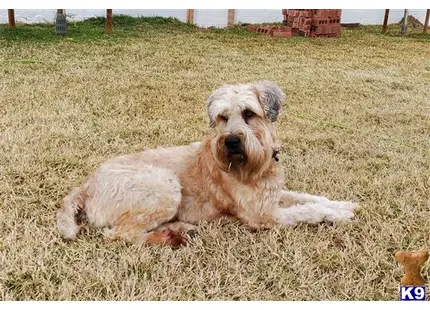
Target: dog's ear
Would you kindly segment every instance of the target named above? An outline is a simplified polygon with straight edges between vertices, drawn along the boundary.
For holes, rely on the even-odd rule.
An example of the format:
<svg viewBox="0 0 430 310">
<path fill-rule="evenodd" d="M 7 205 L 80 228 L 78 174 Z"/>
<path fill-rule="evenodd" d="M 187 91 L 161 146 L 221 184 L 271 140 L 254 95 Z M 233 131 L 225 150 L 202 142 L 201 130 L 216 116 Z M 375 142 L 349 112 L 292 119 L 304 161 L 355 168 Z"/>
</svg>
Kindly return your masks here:
<svg viewBox="0 0 430 310">
<path fill-rule="evenodd" d="M 207 113 L 209 120 L 209 125 L 210 127 L 214 127 L 215 124 L 211 109 L 211 107 L 214 101 L 216 96 L 216 92 L 214 92 L 208 97 L 207 102 Z"/>
<path fill-rule="evenodd" d="M 214 127 L 215 125 L 215 115 L 216 113 L 213 108 L 213 103 L 218 100 L 220 100 L 223 95 L 225 95 L 226 91 L 226 85 L 223 85 L 223 86 L 217 89 L 211 94 L 207 100 L 207 112 L 209 119 L 209 123 L 210 127 Z"/>
<path fill-rule="evenodd" d="M 266 116 L 270 121 L 274 122 L 276 121 L 281 109 L 281 103 L 286 96 L 285 94 L 277 84 L 271 81 L 259 81 L 254 84 L 256 94 L 264 111 L 265 111 Z"/>
</svg>

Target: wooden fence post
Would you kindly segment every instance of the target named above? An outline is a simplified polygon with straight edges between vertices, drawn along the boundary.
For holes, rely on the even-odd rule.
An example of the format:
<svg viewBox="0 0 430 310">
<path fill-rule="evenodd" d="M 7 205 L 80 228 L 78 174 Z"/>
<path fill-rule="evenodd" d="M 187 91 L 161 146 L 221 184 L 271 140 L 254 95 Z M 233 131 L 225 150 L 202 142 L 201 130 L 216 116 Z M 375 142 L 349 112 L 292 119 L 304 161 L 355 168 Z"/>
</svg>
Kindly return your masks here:
<svg viewBox="0 0 430 310">
<path fill-rule="evenodd" d="M 15 22 L 15 18 L 14 9 L 8 9 L 8 15 L 9 29 L 11 29 L 11 30 L 15 28 L 16 27 Z"/>
<path fill-rule="evenodd" d="M 194 9 L 187 9 L 187 23 L 193 23 L 194 19 Z"/>
<path fill-rule="evenodd" d="M 112 9 L 107 9 L 106 16 L 106 21 L 105 30 L 107 34 L 111 34 L 112 32 L 112 18 L 113 12 L 112 14 Z"/>
<path fill-rule="evenodd" d="M 423 31 L 424 34 L 427 34 L 428 25 L 430 16 L 430 9 L 427 9 L 426 14 L 424 26 Z"/>
<path fill-rule="evenodd" d="M 227 26 L 229 26 L 229 27 L 234 25 L 235 15 L 235 9 L 228 9 L 228 17 Z"/>
<path fill-rule="evenodd" d="M 389 9 L 385 9 L 385 14 L 383 24 L 382 33 L 386 33 L 388 20 L 389 16 L 389 11 L 390 11 Z"/>
</svg>

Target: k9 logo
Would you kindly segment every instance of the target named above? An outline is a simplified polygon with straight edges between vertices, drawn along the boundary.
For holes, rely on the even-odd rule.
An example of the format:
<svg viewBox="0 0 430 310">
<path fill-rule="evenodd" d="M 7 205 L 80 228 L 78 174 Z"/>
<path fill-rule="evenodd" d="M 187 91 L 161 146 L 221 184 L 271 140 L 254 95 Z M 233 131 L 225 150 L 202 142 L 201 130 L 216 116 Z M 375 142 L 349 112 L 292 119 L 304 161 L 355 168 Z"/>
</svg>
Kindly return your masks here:
<svg viewBox="0 0 430 310">
<path fill-rule="evenodd" d="M 405 301 L 424 301 L 426 296 L 426 290 L 425 286 L 400 286 L 400 300 Z"/>
</svg>

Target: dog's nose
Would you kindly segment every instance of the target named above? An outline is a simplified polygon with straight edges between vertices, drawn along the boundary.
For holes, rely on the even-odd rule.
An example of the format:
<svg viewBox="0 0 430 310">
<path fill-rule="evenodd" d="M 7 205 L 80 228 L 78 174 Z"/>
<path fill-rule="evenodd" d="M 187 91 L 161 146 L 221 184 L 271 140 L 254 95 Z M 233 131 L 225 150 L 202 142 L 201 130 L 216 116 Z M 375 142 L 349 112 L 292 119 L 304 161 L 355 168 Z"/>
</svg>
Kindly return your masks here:
<svg viewBox="0 0 430 310">
<path fill-rule="evenodd" d="M 225 140 L 225 146 L 230 150 L 234 150 L 238 148 L 239 148 L 240 144 L 241 141 L 239 137 L 233 135 L 229 135 Z"/>
</svg>

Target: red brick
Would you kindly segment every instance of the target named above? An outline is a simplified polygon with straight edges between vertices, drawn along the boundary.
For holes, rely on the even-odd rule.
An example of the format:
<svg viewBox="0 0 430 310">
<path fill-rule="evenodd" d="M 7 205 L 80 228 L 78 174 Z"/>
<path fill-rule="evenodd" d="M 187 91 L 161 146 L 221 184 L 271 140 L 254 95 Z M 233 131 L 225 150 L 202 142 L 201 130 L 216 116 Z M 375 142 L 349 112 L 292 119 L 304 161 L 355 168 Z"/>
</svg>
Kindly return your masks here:
<svg viewBox="0 0 430 310">
<path fill-rule="evenodd" d="M 304 17 L 308 18 L 312 17 L 312 12 L 309 10 L 302 10 L 299 15 L 300 17 Z"/>
<path fill-rule="evenodd" d="M 271 36 L 273 33 L 273 29 L 272 29 L 269 27 L 266 28 L 264 33 L 269 36 Z"/>
<path fill-rule="evenodd" d="M 323 13 L 325 17 L 330 17 L 331 14 L 329 9 L 324 9 L 323 11 L 325 12 Z"/>
<path fill-rule="evenodd" d="M 293 35 L 291 31 L 287 32 L 289 31 L 280 31 L 278 30 L 273 32 L 273 36 L 278 37 L 292 37 Z"/>
<path fill-rule="evenodd" d="M 338 35 L 339 33 L 340 35 L 341 28 L 340 24 L 338 25 L 333 26 L 333 33 Z"/>
<path fill-rule="evenodd" d="M 325 30 L 325 26 L 314 26 L 311 28 L 312 32 L 313 32 L 318 35 L 321 34 L 323 34 Z"/>
<path fill-rule="evenodd" d="M 298 34 L 301 36 L 308 37 L 310 35 L 310 31 L 303 31 L 299 30 Z"/>
<path fill-rule="evenodd" d="M 326 19 L 321 17 L 316 17 L 312 19 L 312 25 L 315 26 L 320 26 L 325 24 Z"/>
</svg>

